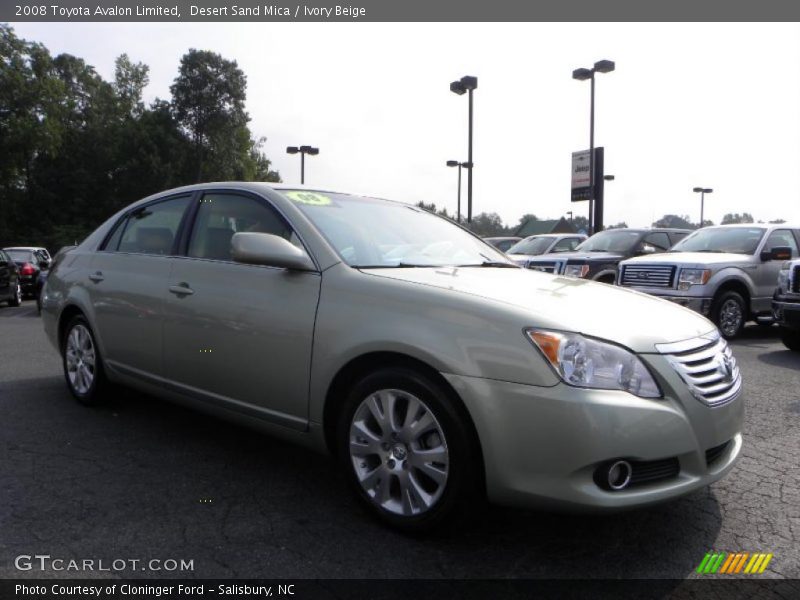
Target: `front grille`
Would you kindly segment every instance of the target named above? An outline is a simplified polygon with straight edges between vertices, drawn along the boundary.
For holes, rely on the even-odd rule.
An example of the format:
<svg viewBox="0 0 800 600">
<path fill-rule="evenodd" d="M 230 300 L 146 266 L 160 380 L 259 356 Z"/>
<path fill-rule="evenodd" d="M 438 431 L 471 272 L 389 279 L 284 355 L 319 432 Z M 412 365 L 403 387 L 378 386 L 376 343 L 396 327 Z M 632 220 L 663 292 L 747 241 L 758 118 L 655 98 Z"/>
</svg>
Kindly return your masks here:
<svg viewBox="0 0 800 600">
<path fill-rule="evenodd" d="M 796 265 L 794 268 L 792 273 L 791 290 L 794 293 L 800 293 L 800 265 Z"/>
<path fill-rule="evenodd" d="M 728 343 L 715 331 L 713 334 L 673 344 L 657 344 L 657 349 L 666 357 L 697 399 L 712 407 L 721 406 L 735 399 L 740 393 L 742 384 L 740 372 Z"/>
<path fill-rule="evenodd" d="M 707 466 L 711 466 L 715 462 L 722 456 L 727 449 L 730 443 L 730 440 L 720 445 L 706 450 L 705 454 L 706 462 Z"/>
<path fill-rule="evenodd" d="M 527 268 L 553 274 L 558 274 L 560 266 L 558 262 L 536 261 L 538 262 L 528 261 Z"/>
<path fill-rule="evenodd" d="M 644 265 L 630 264 L 623 267 L 621 279 L 621 285 L 632 287 L 643 287 L 672 288 L 674 285 L 674 277 L 676 269 L 675 265 Z"/>
<path fill-rule="evenodd" d="M 630 486 L 634 485 L 659 481 L 676 477 L 679 473 L 680 469 L 678 458 L 670 458 L 661 460 L 647 461 L 630 461 L 631 467 L 631 477 Z"/>
</svg>

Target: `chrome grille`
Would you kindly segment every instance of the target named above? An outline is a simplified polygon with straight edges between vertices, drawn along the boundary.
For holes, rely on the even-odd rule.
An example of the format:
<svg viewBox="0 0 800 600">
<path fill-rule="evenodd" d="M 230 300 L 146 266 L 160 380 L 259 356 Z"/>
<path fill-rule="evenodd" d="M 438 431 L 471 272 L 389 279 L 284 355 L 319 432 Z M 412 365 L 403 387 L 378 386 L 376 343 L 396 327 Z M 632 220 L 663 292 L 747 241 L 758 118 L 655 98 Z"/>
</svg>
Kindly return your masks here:
<svg viewBox="0 0 800 600">
<path fill-rule="evenodd" d="M 624 266 L 621 279 L 621 285 L 633 287 L 647 287 L 672 288 L 674 284 L 674 277 L 676 269 L 675 265 L 642 265 L 632 264 Z"/>
<path fill-rule="evenodd" d="M 655 347 L 665 356 L 687 385 L 695 397 L 708 406 L 717 407 L 732 401 L 739 395 L 742 385 L 741 375 L 735 359 L 726 341 L 716 331 L 712 334 L 673 344 L 659 344 Z"/>
<path fill-rule="evenodd" d="M 800 293 L 800 265 L 796 265 L 792 271 L 791 286 L 790 288 L 793 293 Z"/>
</svg>

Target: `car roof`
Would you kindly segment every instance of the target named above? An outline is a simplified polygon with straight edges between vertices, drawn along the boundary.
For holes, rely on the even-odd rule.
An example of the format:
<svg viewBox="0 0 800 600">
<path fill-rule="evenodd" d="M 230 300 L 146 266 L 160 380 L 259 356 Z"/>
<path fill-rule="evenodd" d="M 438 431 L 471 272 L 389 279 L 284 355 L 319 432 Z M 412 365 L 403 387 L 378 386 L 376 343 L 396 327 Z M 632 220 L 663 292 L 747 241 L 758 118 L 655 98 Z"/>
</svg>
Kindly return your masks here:
<svg viewBox="0 0 800 600">
<path fill-rule="evenodd" d="M 16 246 L 14 247 L 6 247 L 2 249 L 5 250 L 23 250 L 30 251 L 47 250 L 43 247 L 23 246 Z"/>
<path fill-rule="evenodd" d="M 800 224 L 784 223 L 779 224 L 773 223 L 734 223 L 736 224 L 710 225 L 705 227 L 702 229 L 719 228 L 749 228 L 758 227 L 772 230 L 775 229 L 800 229 Z"/>
<path fill-rule="evenodd" d="M 534 234 L 526 237 L 525 240 L 533 238 L 547 238 L 570 237 L 585 237 L 585 234 L 575 233 L 545 233 L 541 234 Z"/>
</svg>

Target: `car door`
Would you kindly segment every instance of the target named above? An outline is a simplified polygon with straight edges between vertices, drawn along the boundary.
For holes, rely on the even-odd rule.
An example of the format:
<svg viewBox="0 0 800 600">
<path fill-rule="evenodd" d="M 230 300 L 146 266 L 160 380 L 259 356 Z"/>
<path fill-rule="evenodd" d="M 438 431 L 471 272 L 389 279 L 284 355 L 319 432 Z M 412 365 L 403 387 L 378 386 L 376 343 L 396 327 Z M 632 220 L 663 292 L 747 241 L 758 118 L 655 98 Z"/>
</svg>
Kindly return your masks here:
<svg viewBox="0 0 800 600">
<path fill-rule="evenodd" d="M 757 266 L 753 274 L 757 297 L 753 299 L 754 310 L 758 312 L 768 312 L 771 308 L 771 300 L 777 285 L 778 274 L 783 261 L 777 260 L 760 262 L 760 253 L 768 252 L 777 247 L 789 247 L 792 251 L 792 258 L 798 258 L 798 243 L 790 229 L 776 229 L 768 235 L 756 255 Z"/>
<path fill-rule="evenodd" d="M 168 279 L 182 221 L 190 203 L 191 195 L 182 195 L 156 201 L 135 209 L 121 219 L 105 243 L 92 259 L 87 282 L 93 313 L 95 332 L 99 339 L 105 360 L 110 366 L 131 375 L 143 377 L 162 376 L 162 325 Z"/>
<path fill-rule="evenodd" d="M 231 239 L 236 232 L 253 231 L 279 235 L 301 246 L 289 224 L 266 199 L 252 195 L 222 191 L 209 191 L 196 200 L 196 213 L 184 256 L 175 260 L 170 277 L 164 332 L 165 369 L 173 383 L 201 400 L 297 429 L 303 429 L 307 426 L 309 380 L 314 322 L 319 298 L 321 277 L 320 273 L 291 271 L 282 268 L 236 263 L 231 259 Z"/>
<path fill-rule="evenodd" d="M 4 300 L 11 297 L 12 294 L 11 283 L 13 267 L 9 257 L 0 249 L 0 299 Z"/>
</svg>

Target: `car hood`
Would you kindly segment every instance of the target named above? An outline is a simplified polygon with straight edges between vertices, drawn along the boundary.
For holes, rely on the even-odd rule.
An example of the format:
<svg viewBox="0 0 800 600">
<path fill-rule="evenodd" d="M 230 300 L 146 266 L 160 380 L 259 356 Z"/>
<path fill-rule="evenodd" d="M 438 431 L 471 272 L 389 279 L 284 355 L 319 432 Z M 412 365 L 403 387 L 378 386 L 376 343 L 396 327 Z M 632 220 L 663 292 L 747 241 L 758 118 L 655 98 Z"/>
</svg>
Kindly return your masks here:
<svg viewBox="0 0 800 600">
<path fill-rule="evenodd" d="M 558 260 L 577 260 L 589 262 L 597 261 L 598 262 L 619 261 L 625 258 L 626 255 L 613 252 L 571 252 L 553 253 L 530 257 L 535 260 L 543 260 L 547 261 Z"/>
<path fill-rule="evenodd" d="M 698 266 L 733 263 L 741 263 L 748 262 L 753 256 L 743 254 L 727 253 L 699 252 L 669 252 L 665 253 L 637 257 L 628 260 L 625 264 L 637 263 L 660 264 L 700 265 Z"/>
<path fill-rule="evenodd" d="M 530 315 L 520 327 L 543 327 L 580 333 L 613 341 L 639 352 L 655 352 L 655 344 L 679 341 L 709 333 L 715 328 L 708 320 L 694 312 L 667 301 L 626 289 L 585 280 L 555 276 L 525 269 L 497 268 L 448 268 L 410 268 L 372 269 L 363 272 L 370 275 L 448 290 L 454 293 L 473 295 L 522 309 Z"/>
</svg>

